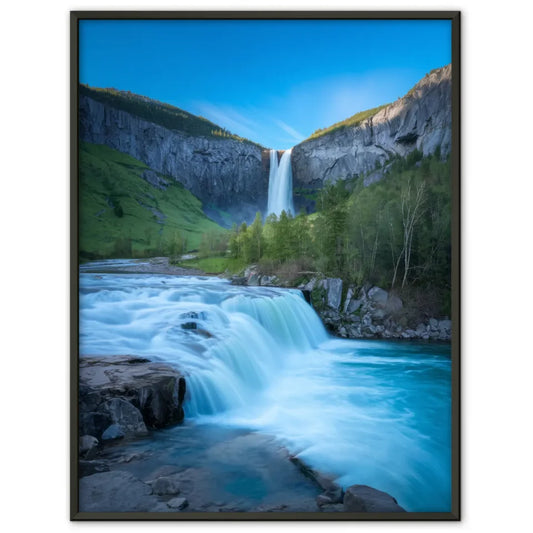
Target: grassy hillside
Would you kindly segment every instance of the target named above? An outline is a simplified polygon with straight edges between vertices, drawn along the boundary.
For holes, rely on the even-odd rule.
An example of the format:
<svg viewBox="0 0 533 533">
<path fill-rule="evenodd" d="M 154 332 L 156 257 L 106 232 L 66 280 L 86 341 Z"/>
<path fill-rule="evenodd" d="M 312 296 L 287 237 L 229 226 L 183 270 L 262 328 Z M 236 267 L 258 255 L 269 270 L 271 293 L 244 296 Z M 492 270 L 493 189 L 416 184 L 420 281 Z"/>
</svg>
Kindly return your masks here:
<svg viewBox="0 0 533 533">
<path fill-rule="evenodd" d="M 247 139 L 238 136 L 202 117 L 192 114 L 177 107 L 126 91 L 121 91 L 111 88 L 95 88 L 84 85 L 80 85 L 79 89 L 80 95 L 85 95 L 95 100 L 139 117 L 145 120 L 159 125 L 171 130 L 176 130 L 197 136 L 234 139 L 243 142 L 259 145 Z"/>
<path fill-rule="evenodd" d="M 358 125 L 365 120 L 375 115 L 381 110 L 390 104 L 384 104 L 384 105 L 357 113 L 354 115 L 342 121 L 336 123 L 326 128 L 318 129 L 307 139 L 304 142 L 308 141 L 347 127 L 354 127 Z"/>
<path fill-rule="evenodd" d="M 79 217 L 80 229 L 80 256 L 86 258 L 109 257 L 139 257 L 163 254 L 170 255 L 199 248 L 204 233 L 225 232 L 226 231 L 204 215 L 200 201 L 181 185 L 170 178 L 153 172 L 144 164 L 134 158 L 102 145 L 82 143 L 80 147 Z M 143 174 L 157 180 L 165 190 L 153 186 L 143 178 Z"/>
</svg>

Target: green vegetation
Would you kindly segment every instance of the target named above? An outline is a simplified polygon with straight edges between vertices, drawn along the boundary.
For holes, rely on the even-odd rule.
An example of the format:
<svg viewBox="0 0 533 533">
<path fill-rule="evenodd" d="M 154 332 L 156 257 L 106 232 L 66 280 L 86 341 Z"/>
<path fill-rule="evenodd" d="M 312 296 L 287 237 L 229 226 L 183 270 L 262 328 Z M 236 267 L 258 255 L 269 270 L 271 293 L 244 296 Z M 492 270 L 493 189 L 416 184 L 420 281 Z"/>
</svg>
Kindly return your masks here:
<svg viewBox="0 0 533 533">
<path fill-rule="evenodd" d="M 221 256 L 215 256 L 213 257 L 199 258 L 176 262 L 177 265 L 186 268 L 197 268 L 209 274 L 218 274 L 226 272 L 234 274 L 243 270 L 246 265 L 243 260 L 236 258 Z"/>
<path fill-rule="evenodd" d="M 168 177 L 156 175 L 167 183 L 165 190 L 157 189 L 141 177 L 146 172 L 152 172 L 146 165 L 130 156 L 101 145 L 82 143 L 80 147 L 79 205 L 80 243 L 80 257 L 88 259 L 111 257 L 141 257 L 161 255 L 174 256 L 200 248 L 206 235 L 217 236 L 222 239 L 228 232 L 206 217 L 202 210 L 202 203 L 180 184 Z M 216 241 L 216 237 L 211 237 L 210 242 Z"/>
<path fill-rule="evenodd" d="M 79 89 L 80 95 L 87 96 L 95 100 L 139 117 L 145 120 L 159 125 L 171 130 L 176 130 L 197 136 L 227 138 L 260 146 L 260 145 L 249 140 L 238 136 L 204 118 L 193 114 L 171 105 L 126 91 L 120 91 L 113 88 L 95 88 L 80 84 Z"/>
<path fill-rule="evenodd" d="M 326 128 L 322 128 L 318 129 L 308 138 L 304 142 L 314 139 L 329 133 L 348 127 L 355 127 L 376 114 L 381 110 L 390 104 L 385 104 L 381 106 L 360 112 L 342 121 L 336 123 Z"/>
<path fill-rule="evenodd" d="M 418 309 L 436 314 L 450 314 L 451 214 L 450 162 L 441 160 L 439 152 L 430 157 L 423 158 L 420 152 L 414 151 L 405 159 L 395 159 L 388 165 L 384 179 L 367 187 L 363 186 L 363 177 L 328 185 L 321 189 L 316 200 L 317 213 L 307 216 L 301 214 L 293 218 L 284 212 L 278 217 L 270 215 L 263 226 L 258 216 L 251 226 L 234 227 L 229 242 L 230 255 L 246 264 L 259 263 L 264 273 L 275 272 L 294 282 L 318 272 L 342 279 L 357 286 L 367 283 L 375 284 L 387 289 L 393 289 L 411 301 L 416 300 Z"/>
</svg>

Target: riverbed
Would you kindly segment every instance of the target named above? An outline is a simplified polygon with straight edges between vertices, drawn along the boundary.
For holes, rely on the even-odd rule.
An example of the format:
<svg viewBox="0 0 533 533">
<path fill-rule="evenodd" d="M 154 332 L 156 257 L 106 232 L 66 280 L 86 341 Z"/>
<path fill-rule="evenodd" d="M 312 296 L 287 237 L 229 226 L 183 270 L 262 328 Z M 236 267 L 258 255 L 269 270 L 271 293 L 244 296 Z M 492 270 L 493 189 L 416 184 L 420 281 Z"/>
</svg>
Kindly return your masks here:
<svg viewBox="0 0 533 533">
<path fill-rule="evenodd" d="M 449 512 L 451 503 L 451 427 L 450 344 L 348 340 L 331 337 L 298 289 L 233 286 L 226 280 L 215 277 L 113 272 L 116 262 L 83 265 L 80 274 L 80 355 L 137 354 L 174 365 L 187 377 L 188 390 L 185 403 L 186 427 L 191 427 L 196 443 L 226 432 L 239 437 L 252 434 L 276 437 L 276 442 L 317 470 L 332 475 L 340 485 L 365 484 L 393 495 L 407 511 Z M 177 447 L 176 438 L 187 433 L 180 427 L 166 430 L 157 437 L 158 449 Z M 260 490 L 250 480 L 232 488 L 248 498 Z M 214 462 L 209 465 L 208 454 L 201 461 L 206 472 L 220 467 Z M 191 452 L 181 460 L 191 468 L 196 456 Z M 253 458 L 245 457 L 242 468 L 247 469 Z M 127 261 L 119 267 L 128 268 Z"/>
</svg>

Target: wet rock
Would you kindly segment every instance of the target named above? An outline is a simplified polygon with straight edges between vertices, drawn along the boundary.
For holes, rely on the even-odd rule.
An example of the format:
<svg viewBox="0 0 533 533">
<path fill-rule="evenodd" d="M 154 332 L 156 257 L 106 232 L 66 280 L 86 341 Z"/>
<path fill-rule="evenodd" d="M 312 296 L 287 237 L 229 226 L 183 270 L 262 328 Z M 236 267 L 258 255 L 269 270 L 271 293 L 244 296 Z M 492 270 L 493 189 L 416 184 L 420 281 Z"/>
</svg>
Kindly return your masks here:
<svg viewBox="0 0 533 533">
<path fill-rule="evenodd" d="M 147 359 L 130 356 L 113 356 L 109 357 L 81 357 L 80 362 L 80 433 L 93 435 L 98 437 L 114 422 L 125 428 L 125 434 L 138 435 L 145 433 L 146 428 L 157 428 L 180 422 L 183 418 L 183 404 L 186 387 L 185 380 L 178 371 L 165 364 L 151 362 Z M 136 411 L 141 413 L 144 429 Z M 126 405 L 128 402 L 134 409 Z"/>
<path fill-rule="evenodd" d="M 247 284 L 251 286 L 257 286 L 261 285 L 261 281 L 262 277 L 257 273 L 253 273 L 247 280 Z"/>
<path fill-rule="evenodd" d="M 109 465 L 105 461 L 99 460 L 80 460 L 78 464 L 78 474 L 80 478 L 86 476 L 92 475 L 92 474 L 105 472 L 109 471 Z"/>
<path fill-rule="evenodd" d="M 195 322 L 188 322 L 181 324 L 181 328 L 187 330 L 196 330 L 197 328 L 197 323 Z"/>
<path fill-rule="evenodd" d="M 180 494 L 179 479 L 174 476 L 166 476 L 155 479 L 151 484 L 153 493 L 159 495 L 175 495 Z"/>
<path fill-rule="evenodd" d="M 343 502 L 345 512 L 374 512 L 378 513 L 395 512 L 406 512 L 403 508 L 399 506 L 395 498 L 384 492 L 372 488 L 365 485 L 352 485 L 346 489 Z"/>
<path fill-rule="evenodd" d="M 117 424 L 111 424 L 102 434 L 102 441 L 109 441 L 121 439 L 125 437 L 125 433 L 122 431 L 121 427 Z"/>
<path fill-rule="evenodd" d="M 320 511 L 323 512 L 344 512 L 344 506 L 341 502 L 340 504 L 325 504 L 319 505 Z"/>
<path fill-rule="evenodd" d="M 144 422 L 141 412 L 129 402 L 119 398 L 113 398 L 102 404 L 101 411 L 108 414 L 113 422 L 113 426 L 117 426 L 122 433 L 122 436 L 142 436 L 147 435 L 148 431 Z"/>
<path fill-rule="evenodd" d="M 107 512 L 150 511 L 159 506 L 159 502 L 156 497 L 152 495 L 152 488 L 127 472 L 117 471 L 111 471 L 86 476 L 81 478 L 79 484 L 79 507 L 81 512 Z"/>
<path fill-rule="evenodd" d="M 262 275 L 260 281 L 260 285 L 263 286 L 274 286 L 278 284 L 279 282 L 278 278 L 274 275 L 272 276 Z"/>
<path fill-rule="evenodd" d="M 230 281 L 232 285 L 247 285 L 247 277 L 233 276 L 230 278 Z"/>
<path fill-rule="evenodd" d="M 189 311 L 191 312 L 182 313 L 180 316 L 180 318 L 185 319 L 197 319 L 199 318 L 199 314 L 198 313 L 194 311 Z"/>
<path fill-rule="evenodd" d="M 95 411 L 91 412 L 83 412 L 83 410 L 87 408 L 81 403 L 81 397 L 80 400 L 80 433 L 93 435 L 100 438 L 103 432 L 112 422 L 111 418 L 108 413 L 104 413 Z M 98 405 L 94 408 L 97 409 Z"/>
<path fill-rule="evenodd" d="M 89 459 L 95 456 L 99 443 L 98 439 L 91 435 L 85 435 L 79 438 L 79 453 L 81 457 L 84 457 Z"/>
<path fill-rule="evenodd" d="M 188 500 L 182 497 L 177 497 L 179 498 L 174 498 L 167 502 L 168 507 L 172 509 L 181 510 L 188 506 Z"/>
</svg>

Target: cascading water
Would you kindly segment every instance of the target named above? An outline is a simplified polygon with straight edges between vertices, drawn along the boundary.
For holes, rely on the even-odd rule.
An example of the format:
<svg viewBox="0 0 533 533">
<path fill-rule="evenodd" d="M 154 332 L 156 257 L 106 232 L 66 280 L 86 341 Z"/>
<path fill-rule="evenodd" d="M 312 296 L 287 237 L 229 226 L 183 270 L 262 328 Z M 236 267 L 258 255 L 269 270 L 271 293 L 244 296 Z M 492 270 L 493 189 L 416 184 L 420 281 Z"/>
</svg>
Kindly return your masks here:
<svg viewBox="0 0 533 533">
<path fill-rule="evenodd" d="M 274 149 L 270 151 L 269 195 L 268 196 L 268 203 L 267 214 L 275 213 L 279 217 L 284 210 L 287 214 L 294 214 L 292 183 L 292 175 L 291 158 L 292 148 L 284 152 L 278 166 L 277 161 L 277 153 Z"/>
<path fill-rule="evenodd" d="M 188 394 L 185 405 L 187 420 L 202 424 L 246 428 L 274 435 L 290 450 L 315 468 L 338 475 L 337 481 L 345 487 L 355 483 L 369 485 L 392 494 L 410 511 L 450 511 L 450 367 L 449 346 L 332 339 L 326 332 L 319 318 L 297 290 L 261 287 L 239 287 L 217 278 L 184 277 L 141 274 L 95 274 L 83 271 L 80 275 L 80 353 L 97 355 L 132 354 L 145 356 L 173 364 L 186 373 Z M 195 322 L 195 330 L 187 327 L 189 322 Z"/>
<path fill-rule="evenodd" d="M 270 166 L 269 170 L 268 201 L 268 214 L 270 214 L 271 202 L 274 197 L 274 188 L 276 184 L 276 176 L 278 169 L 278 156 L 276 150 L 270 150 Z"/>
</svg>

